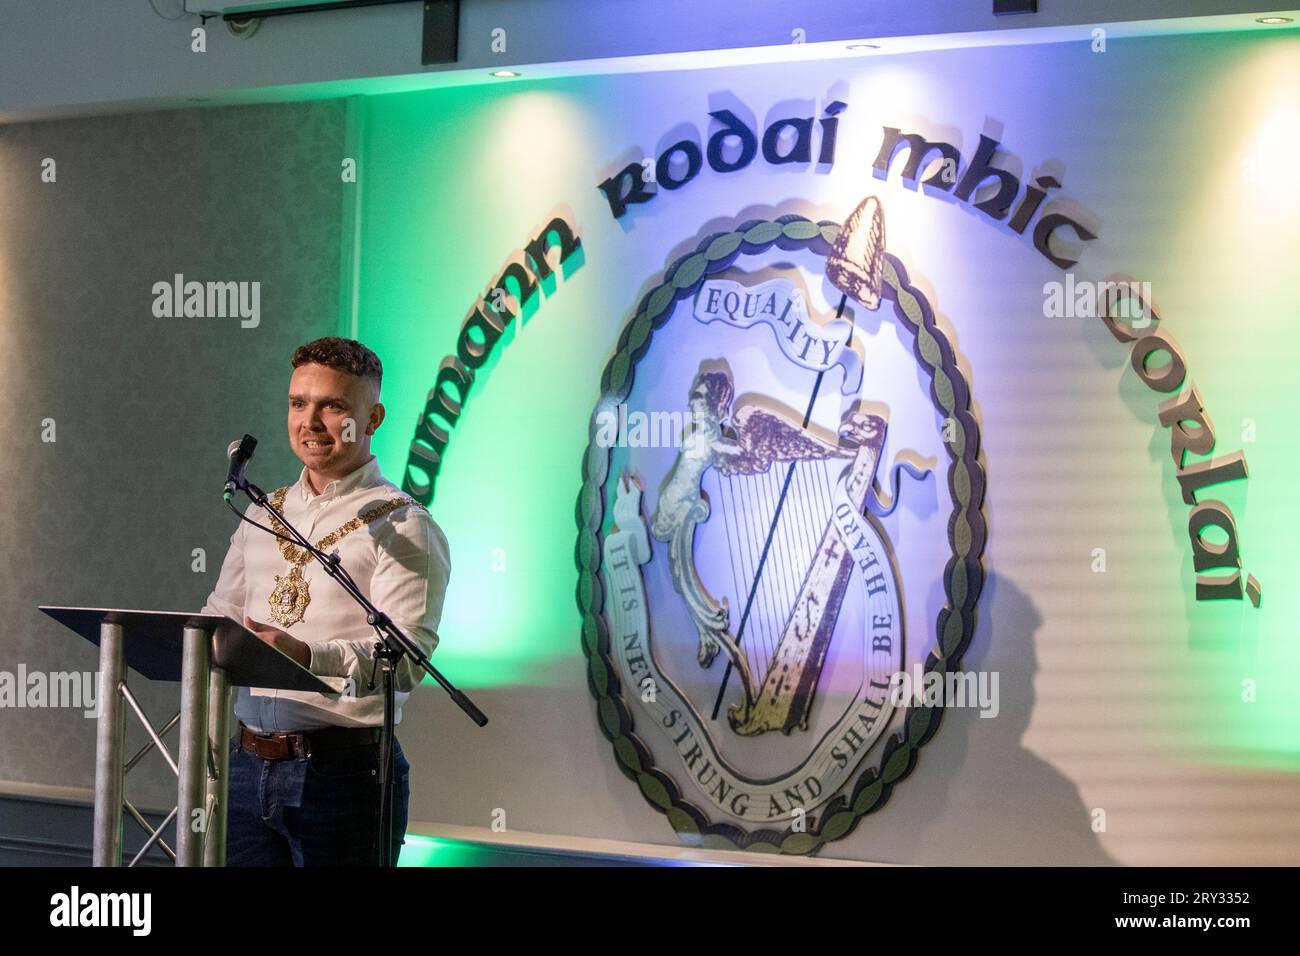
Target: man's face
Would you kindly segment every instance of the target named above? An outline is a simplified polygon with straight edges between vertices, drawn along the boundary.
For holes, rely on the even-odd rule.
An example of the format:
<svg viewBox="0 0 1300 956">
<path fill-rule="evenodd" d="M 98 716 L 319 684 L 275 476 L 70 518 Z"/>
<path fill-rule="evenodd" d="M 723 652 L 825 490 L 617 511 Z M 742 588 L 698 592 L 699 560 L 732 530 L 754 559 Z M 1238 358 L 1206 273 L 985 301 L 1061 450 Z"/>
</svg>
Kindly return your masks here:
<svg viewBox="0 0 1300 956">
<path fill-rule="evenodd" d="M 384 418 L 384 411 L 372 382 L 352 374 L 315 363 L 307 363 L 293 370 L 289 387 L 288 430 L 291 446 L 309 472 L 328 480 L 345 476 L 370 458 L 370 436 Z"/>
</svg>

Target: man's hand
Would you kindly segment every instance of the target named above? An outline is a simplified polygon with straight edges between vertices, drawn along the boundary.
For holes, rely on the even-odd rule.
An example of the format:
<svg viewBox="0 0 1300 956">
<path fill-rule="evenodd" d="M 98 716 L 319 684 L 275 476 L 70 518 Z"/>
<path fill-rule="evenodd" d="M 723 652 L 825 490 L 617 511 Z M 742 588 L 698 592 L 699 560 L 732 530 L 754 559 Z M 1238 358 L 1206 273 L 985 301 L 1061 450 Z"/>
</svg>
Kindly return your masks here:
<svg viewBox="0 0 1300 956">
<path fill-rule="evenodd" d="M 244 626 L 265 642 L 288 656 L 304 667 L 309 667 L 311 659 L 311 653 L 309 645 L 284 631 L 272 626 L 253 621 L 245 614 Z"/>
</svg>

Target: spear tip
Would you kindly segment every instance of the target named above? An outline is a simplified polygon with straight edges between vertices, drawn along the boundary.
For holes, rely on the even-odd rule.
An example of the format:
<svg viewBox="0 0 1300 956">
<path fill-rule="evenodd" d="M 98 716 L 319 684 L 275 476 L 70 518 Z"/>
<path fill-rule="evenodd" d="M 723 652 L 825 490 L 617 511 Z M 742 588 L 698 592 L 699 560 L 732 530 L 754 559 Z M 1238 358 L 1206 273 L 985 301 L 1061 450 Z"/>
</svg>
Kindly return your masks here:
<svg viewBox="0 0 1300 956">
<path fill-rule="evenodd" d="M 878 308 L 883 290 L 883 273 L 885 242 L 882 204 L 876 196 L 868 196 L 858 206 L 843 224 L 827 259 L 826 276 L 833 285 L 872 311 Z"/>
</svg>

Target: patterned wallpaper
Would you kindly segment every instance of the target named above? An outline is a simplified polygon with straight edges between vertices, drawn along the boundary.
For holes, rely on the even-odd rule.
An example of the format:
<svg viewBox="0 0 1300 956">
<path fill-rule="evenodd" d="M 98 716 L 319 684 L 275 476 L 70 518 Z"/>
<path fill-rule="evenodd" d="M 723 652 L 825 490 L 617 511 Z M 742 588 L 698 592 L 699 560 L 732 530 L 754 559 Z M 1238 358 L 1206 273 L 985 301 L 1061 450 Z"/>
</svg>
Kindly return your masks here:
<svg viewBox="0 0 1300 956">
<path fill-rule="evenodd" d="M 268 488 L 295 478 L 299 467 L 286 444 L 284 398 L 293 347 L 303 341 L 337 332 L 345 106 L 340 100 L 286 105 L 185 110 L 0 127 L 0 474 L 0 671 L 95 671 L 97 649 L 36 611 L 38 603 L 196 610 L 214 584 L 236 519 L 219 498 L 228 443 L 248 431 L 261 441 L 249 476 Z M 0 708 L 0 782 L 93 787 L 94 725 L 79 709 Z M 254 328 L 233 317 L 155 318 L 153 285 L 179 273 L 188 281 L 260 282 L 260 316 Z M 149 755 L 127 779 L 127 795 L 144 805 L 170 807 L 175 799 L 174 779 L 158 755 Z M 179 684 L 151 686 L 137 675 L 130 683 L 156 724 L 171 716 Z M 129 718 L 128 754 L 146 737 Z M 193 569 L 195 548 L 205 551 L 206 570 Z M 55 181 L 42 181 L 50 159 Z"/>
</svg>

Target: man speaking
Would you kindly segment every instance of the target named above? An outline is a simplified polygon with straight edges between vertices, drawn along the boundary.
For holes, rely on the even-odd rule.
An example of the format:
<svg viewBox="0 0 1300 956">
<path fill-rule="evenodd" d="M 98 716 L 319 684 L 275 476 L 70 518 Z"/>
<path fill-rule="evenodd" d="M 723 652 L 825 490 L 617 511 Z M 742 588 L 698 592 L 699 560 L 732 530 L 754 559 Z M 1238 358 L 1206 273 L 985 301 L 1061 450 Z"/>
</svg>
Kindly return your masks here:
<svg viewBox="0 0 1300 956">
<path fill-rule="evenodd" d="M 375 865 L 381 861 L 377 837 L 380 807 L 379 739 L 383 718 L 382 677 L 370 688 L 375 635 L 362 610 L 304 549 L 241 521 L 234 532 L 216 586 L 202 610 L 231 617 L 340 691 L 332 694 L 240 688 L 234 705 L 240 728 L 232 746 L 228 787 L 227 866 Z M 450 569 L 448 540 L 425 508 L 384 478 L 370 449 L 371 438 L 386 416 L 380 400 L 381 360 L 360 342 L 329 336 L 300 346 L 293 355 L 288 398 L 289 444 L 304 466 L 297 482 L 270 494 L 273 505 L 314 545 L 328 554 L 337 549 L 341 563 L 369 599 L 427 654 L 433 652 Z M 394 739 L 391 860 L 396 861 L 407 819 L 409 763 Z M 396 715 L 424 672 L 405 656 L 395 669 Z M 250 503 L 245 516 L 284 534 L 284 527 L 265 510 Z"/>
</svg>

